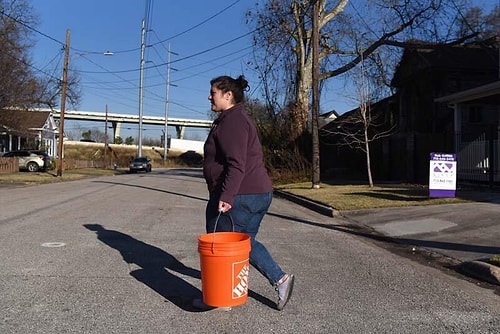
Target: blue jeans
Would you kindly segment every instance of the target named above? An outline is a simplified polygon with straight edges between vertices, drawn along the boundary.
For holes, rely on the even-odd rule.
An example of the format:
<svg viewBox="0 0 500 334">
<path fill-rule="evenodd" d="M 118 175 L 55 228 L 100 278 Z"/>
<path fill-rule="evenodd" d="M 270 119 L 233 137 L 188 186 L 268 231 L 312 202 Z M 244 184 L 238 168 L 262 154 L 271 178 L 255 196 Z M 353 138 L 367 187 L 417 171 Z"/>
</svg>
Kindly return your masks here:
<svg viewBox="0 0 500 334">
<path fill-rule="evenodd" d="M 206 227 L 207 233 L 211 233 L 215 231 L 233 231 L 232 223 L 234 223 L 234 231 L 248 234 L 251 238 L 250 264 L 256 268 L 259 272 L 267 278 L 272 285 L 275 285 L 285 274 L 278 264 L 274 260 L 264 245 L 257 241 L 256 238 L 262 219 L 267 212 L 272 200 L 272 193 L 236 195 L 233 205 L 229 213 L 221 215 L 217 222 L 219 196 L 211 196 L 206 208 Z"/>
</svg>

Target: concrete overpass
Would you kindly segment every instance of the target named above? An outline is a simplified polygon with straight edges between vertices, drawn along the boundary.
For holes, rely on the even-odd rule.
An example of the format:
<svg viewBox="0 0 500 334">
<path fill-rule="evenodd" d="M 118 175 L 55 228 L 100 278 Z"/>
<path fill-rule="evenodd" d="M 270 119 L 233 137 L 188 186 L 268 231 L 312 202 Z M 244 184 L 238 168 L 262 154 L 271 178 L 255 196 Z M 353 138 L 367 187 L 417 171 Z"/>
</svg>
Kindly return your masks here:
<svg viewBox="0 0 500 334">
<path fill-rule="evenodd" d="M 104 122 L 108 122 L 112 124 L 114 138 L 120 136 L 121 123 L 130 123 L 139 124 L 139 116 L 135 115 L 110 113 L 101 112 L 81 111 L 73 111 L 69 110 L 64 112 L 64 119 Z M 168 118 L 167 121 L 168 126 L 175 126 L 178 139 L 183 139 L 186 127 L 209 128 L 212 126 L 212 120 L 207 120 L 185 119 L 179 118 Z M 143 125 L 156 125 L 165 126 L 165 117 L 143 116 L 142 121 Z M 41 111 L 50 111 L 53 117 L 59 119 L 60 117 L 60 110 L 42 109 L 37 109 Z"/>
</svg>

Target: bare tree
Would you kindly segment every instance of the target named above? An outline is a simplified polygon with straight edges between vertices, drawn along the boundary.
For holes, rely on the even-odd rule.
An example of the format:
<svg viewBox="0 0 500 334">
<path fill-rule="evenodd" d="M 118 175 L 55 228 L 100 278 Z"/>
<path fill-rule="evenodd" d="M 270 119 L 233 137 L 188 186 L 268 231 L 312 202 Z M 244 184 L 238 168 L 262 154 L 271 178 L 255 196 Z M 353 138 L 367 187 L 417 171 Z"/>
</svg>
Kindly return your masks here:
<svg viewBox="0 0 500 334">
<path fill-rule="evenodd" d="M 78 109 L 81 101 L 81 92 L 80 77 L 77 70 L 72 68 L 71 69 L 71 64 L 68 73 L 66 97 L 69 105 L 74 109 Z M 62 81 L 57 77 L 51 76 L 53 77 L 49 77 L 45 85 L 45 93 L 46 99 L 45 103 L 51 108 L 57 107 L 60 101 L 60 97 L 62 90 Z"/>
<path fill-rule="evenodd" d="M 68 140 L 77 141 L 81 139 L 82 138 L 82 134 L 84 131 L 82 126 L 80 123 L 76 123 L 70 128 L 65 127 L 65 134 L 68 139 Z"/>
<path fill-rule="evenodd" d="M 452 22 L 457 22 L 460 15 L 458 1 L 451 3 L 443 0 L 401 1 L 370 0 L 339 0 L 335 1 L 319 0 L 268 0 L 260 4 L 247 15 L 256 28 L 254 38 L 255 44 L 260 51 L 256 53 L 255 67 L 263 81 L 264 93 L 268 101 L 277 102 L 276 94 L 282 94 L 281 106 L 294 105 L 289 110 L 293 128 L 290 134 L 291 140 L 297 139 L 307 128 L 312 84 L 312 3 L 319 1 L 319 18 L 320 42 L 319 60 L 321 67 L 319 80 L 323 81 L 347 73 L 363 60 L 367 60 L 376 53 L 386 59 L 391 55 L 393 60 L 401 54 L 390 50 L 414 45 L 420 47 L 435 47 L 436 43 L 448 43 L 452 40 L 458 42 L 476 35 L 468 30 L 468 34 L 459 39 L 446 28 Z M 397 60 L 383 64 L 387 66 L 395 66 Z M 384 73 L 389 76 L 392 72 L 386 67 Z M 418 42 L 425 39 L 426 43 Z"/>
<path fill-rule="evenodd" d="M 461 15 L 458 20 L 458 25 L 455 27 L 457 35 L 461 36 L 466 35 L 471 32 L 479 32 L 479 33 L 475 40 L 481 41 L 497 35 L 500 33 L 500 4 L 497 4 L 490 13 L 484 13 L 483 9 L 479 7 L 474 7 L 470 8 Z"/>
<path fill-rule="evenodd" d="M 391 135 L 396 125 L 393 121 L 392 115 L 384 107 L 380 107 L 374 111 L 372 108 L 379 97 L 377 90 L 375 89 L 378 80 L 373 80 L 365 68 L 364 62 L 361 62 L 354 72 L 354 80 L 357 92 L 356 97 L 359 107 L 339 117 L 333 124 L 337 125 L 333 127 L 325 127 L 320 131 L 320 135 L 327 139 L 323 142 L 328 143 L 328 139 L 334 139 L 335 144 L 349 147 L 364 152 L 369 188 L 374 186 L 372 174 L 370 151 L 370 144 L 374 141 Z"/>
<path fill-rule="evenodd" d="M 37 25 L 37 19 L 28 1 L 20 0 L 0 0 L 0 44 L 2 48 L 0 55 L 0 108 L 13 107 L 27 107 L 40 105 L 44 99 L 43 96 L 43 86 L 42 81 L 38 79 L 30 60 L 29 53 L 33 43 L 30 37 L 31 30 L 28 28 Z"/>
<path fill-rule="evenodd" d="M 303 134 L 311 133 L 313 150 L 300 152 L 305 156 L 311 155 L 313 170 L 313 188 L 319 184 L 319 153 L 315 149 L 317 142 L 317 129 L 309 120 L 309 111 L 314 112 L 313 121 L 318 117 L 319 108 L 311 108 L 311 91 L 316 84 L 313 80 L 313 69 L 320 66 L 319 81 L 320 91 L 327 79 L 338 77 L 353 85 L 351 72 L 359 63 L 367 62 L 365 72 L 370 73 L 377 83 L 376 90 L 380 97 L 392 95 L 390 80 L 404 48 L 434 49 L 441 45 L 459 44 L 480 35 L 474 25 L 462 30 L 452 29 L 460 22 L 468 21 L 463 12 L 467 1 L 422 0 L 418 1 L 396 0 L 334 0 L 267 0 L 257 5 L 255 10 L 246 15 L 256 28 L 254 38 L 257 49 L 255 67 L 262 80 L 264 95 L 268 104 L 277 108 L 278 113 L 286 112 L 290 126 L 289 141 L 303 148 L 308 146 L 302 141 L 308 137 Z M 372 185 L 368 143 L 384 132 L 370 130 L 376 123 L 370 109 L 372 101 L 360 101 L 359 115 L 364 135 L 360 142 L 365 144 L 363 149 L 367 155 L 367 168 Z M 313 21 L 319 32 L 319 42 L 313 42 Z M 313 56 L 316 44 L 319 48 L 318 58 Z M 318 14 L 313 16 L 313 7 L 319 7 Z"/>
<path fill-rule="evenodd" d="M 62 84 L 60 77 L 61 73 L 53 74 L 40 70 L 33 66 L 31 61 L 30 52 L 34 43 L 32 36 L 34 30 L 38 24 L 38 19 L 33 8 L 28 0 L 0 0 L 0 44 L 2 48 L 0 55 L 0 108 L 11 107 L 17 107 L 26 108 L 43 106 L 53 108 L 59 104 Z M 79 105 L 81 94 L 78 75 L 76 70 L 71 70 L 68 78 L 67 95 L 69 104 L 75 108 Z M 61 62 L 64 49 L 61 49 Z"/>
<path fill-rule="evenodd" d="M 86 131 L 81 132 L 81 138 L 88 141 L 100 142 L 104 142 L 105 140 L 105 135 L 103 131 L 96 127 L 92 127 L 94 128 L 89 129 Z"/>
<path fill-rule="evenodd" d="M 272 106 L 264 104 L 257 100 L 251 100 L 246 102 L 248 112 L 256 127 L 261 141 L 263 144 L 265 163 L 272 176 L 281 179 L 293 176 L 286 171 L 294 171 L 295 176 L 305 176 L 309 170 L 310 166 L 309 160 L 305 159 L 297 146 L 290 142 L 289 138 L 290 134 L 290 122 L 288 118 L 290 114 L 286 111 L 279 113 L 275 113 L 276 108 Z"/>
</svg>

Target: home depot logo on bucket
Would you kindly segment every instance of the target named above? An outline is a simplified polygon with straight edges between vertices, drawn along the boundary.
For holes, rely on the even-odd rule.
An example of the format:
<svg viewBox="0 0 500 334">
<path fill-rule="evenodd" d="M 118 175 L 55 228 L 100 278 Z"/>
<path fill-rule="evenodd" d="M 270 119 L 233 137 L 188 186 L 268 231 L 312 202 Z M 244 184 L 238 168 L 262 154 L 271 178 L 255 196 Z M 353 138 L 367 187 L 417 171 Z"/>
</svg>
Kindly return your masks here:
<svg viewBox="0 0 500 334">
<path fill-rule="evenodd" d="M 237 262 L 233 263 L 233 284 L 232 297 L 233 299 L 237 298 L 241 298 L 243 296 L 247 295 L 248 291 L 248 281 L 249 269 L 248 260 Z"/>
</svg>

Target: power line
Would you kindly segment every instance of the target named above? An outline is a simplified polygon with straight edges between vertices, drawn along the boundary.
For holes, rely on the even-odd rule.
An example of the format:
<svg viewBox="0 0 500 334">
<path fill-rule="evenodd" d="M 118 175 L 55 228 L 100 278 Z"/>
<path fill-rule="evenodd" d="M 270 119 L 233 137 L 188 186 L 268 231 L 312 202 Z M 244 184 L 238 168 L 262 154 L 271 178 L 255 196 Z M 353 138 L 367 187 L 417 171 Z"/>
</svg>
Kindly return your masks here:
<svg viewBox="0 0 500 334">
<path fill-rule="evenodd" d="M 173 36 L 155 43 L 148 46 L 154 46 L 159 44 L 163 45 L 164 42 L 181 36 L 193 30 L 214 19 L 234 6 L 242 0 L 236 0 L 215 14 L 195 25 Z M 258 28 L 245 34 L 207 49 L 170 62 L 171 63 L 184 61 L 209 52 L 237 41 L 257 31 L 260 28 Z M 64 47 L 64 43 L 40 31 L 21 21 L 14 18 L 2 11 L 0 13 L 14 20 L 25 27 L 35 32 L 40 35 L 57 43 Z M 140 70 L 139 68 L 129 69 L 128 70 L 112 71 L 108 70 L 96 64 L 98 66 L 104 70 L 103 72 L 99 71 L 86 71 L 80 70 L 79 73 L 96 74 L 115 74 L 136 72 Z M 101 54 L 104 52 L 98 51 L 87 51 L 72 47 L 69 48 L 72 50 L 79 53 L 85 53 L 86 55 L 97 54 Z M 153 69 L 167 65 L 166 61 L 162 63 L 145 67 L 144 70 Z M 151 1 L 148 0 L 146 6 L 147 17 L 149 17 L 152 6 Z M 140 48 L 117 51 L 113 51 L 113 53 L 121 53 L 135 51 L 139 50 Z M 33 67 L 34 68 L 41 73 L 53 76 L 37 68 Z M 130 81 L 122 78 L 120 78 L 121 80 Z"/>
<path fill-rule="evenodd" d="M 232 3 L 226 7 L 215 14 L 195 25 L 185 30 L 170 37 L 166 38 L 148 46 L 153 46 L 158 44 L 162 44 L 170 40 L 174 39 L 183 35 L 201 26 L 219 16 L 226 11 L 241 1 L 242 0 L 237 0 Z M 113 53 L 117 54 L 133 52 L 138 51 L 140 50 L 140 46 L 136 48 L 128 49 L 123 50 L 113 51 Z M 81 52 L 90 52 L 88 51 L 75 49 L 76 51 Z"/>
<path fill-rule="evenodd" d="M 169 37 L 163 40 L 156 43 L 156 44 L 165 43 L 165 42 L 173 39 L 183 35 L 199 27 L 215 18 L 223 13 L 241 1 L 242 0 L 237 0 L 228 6 L 217 13 L 197 24 L 190 28 L 186 29 L 186 30 L 171 37 Z"/>
<path fill-rule="evenodd" d="M 1 14 L 7 17 L 20 24 L 26 28 L 35 32 L 59 44 L 63 47 L 66 45 L 62 42 L 38 30 L 32 27 L 24 22 L 17 19 L 13 17 L 6 13 L 2 10 L 0 10 L 0 14 Z"/>
<path fill-rule="evenodd" d="M 257 28 L 245 34 L 210 48 L 190 55 L 170 62 L 170 64 L 179 62 L 184 61 L 209 52 L 221 47 L 227 45 L 243 38 L 258 31 L 261 28 Z M 118 74 L 119 73 L 127 73 L 140 71 L 137 67 L 136 69 L 113 71 L 102 72 L 96 71 L 81 71 L 79 72 L 93 74 L 114 73 Z M 165 62 L 160 64 L 152 66 L 144 67 L 145 70 L 149 69 L 153 69 L 157 67 L 162 67 L 168 64 Z"/>
</svg>

